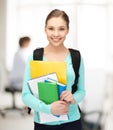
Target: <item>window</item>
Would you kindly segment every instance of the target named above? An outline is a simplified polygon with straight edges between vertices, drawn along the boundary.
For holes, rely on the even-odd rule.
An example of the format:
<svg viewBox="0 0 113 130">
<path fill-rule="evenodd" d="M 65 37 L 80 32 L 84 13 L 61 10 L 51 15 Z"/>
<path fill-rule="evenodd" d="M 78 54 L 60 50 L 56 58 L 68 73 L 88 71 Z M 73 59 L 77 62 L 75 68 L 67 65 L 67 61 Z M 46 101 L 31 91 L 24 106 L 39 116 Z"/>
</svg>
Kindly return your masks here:
<svg viewBox="0 0 113 130">
<path fill-rule="evenodd" d="M 86 67 L 92 69 L 99 68 L 103 68 L 105 66 L 106 52 L 107 34 L 107 19 L 106 6 L 96 5 L 80 5 L 78 8 L 78 17 L 77 21 L 78 25 L 78 46 L 82 53 L 84 57 L 86 65 Z"/>
</svg>

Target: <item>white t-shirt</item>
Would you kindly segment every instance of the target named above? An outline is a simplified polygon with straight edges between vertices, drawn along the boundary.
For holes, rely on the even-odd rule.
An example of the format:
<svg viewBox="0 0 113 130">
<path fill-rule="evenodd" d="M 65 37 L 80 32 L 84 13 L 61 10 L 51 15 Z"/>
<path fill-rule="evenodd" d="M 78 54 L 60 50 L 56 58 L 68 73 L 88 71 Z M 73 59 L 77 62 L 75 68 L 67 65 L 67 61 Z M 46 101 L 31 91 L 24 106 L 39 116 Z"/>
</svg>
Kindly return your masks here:
<svg viewBox="0 0 113 130">
<path fill-rule="evenodd" d="M 10 79 L 9 83 L 10 81 L 10 86 L 21 90 L 22 88 L 24 73 L 24 72 L 26 64 L 29 54 L 29 49 L 24 48 L 20 48 L 15 55 L 14 58 L 12 70 L 10 74 Z"/>
</svg>

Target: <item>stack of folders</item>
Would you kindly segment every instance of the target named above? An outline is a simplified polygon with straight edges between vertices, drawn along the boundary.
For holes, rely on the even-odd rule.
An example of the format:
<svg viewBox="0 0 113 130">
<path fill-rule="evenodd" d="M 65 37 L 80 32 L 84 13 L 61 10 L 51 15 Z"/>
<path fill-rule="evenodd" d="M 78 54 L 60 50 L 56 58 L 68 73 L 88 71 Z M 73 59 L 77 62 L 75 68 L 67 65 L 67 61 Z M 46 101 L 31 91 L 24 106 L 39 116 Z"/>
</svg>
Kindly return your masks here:
<svg viewBox="0 0 113 130">
<path fill-rule="evenodd" d="M 32 79 L 28 81 L 29 86 L 28 84 L 30 90 L 32 94 L 47 104 L 50 104 L 60 99 L 60 93 L 66 89 L 66 62 L 62 62 L 46 61 L 34 61 L 34 60 L 30 62 L 30 69 L 31 77 Z M 68 120 L 68 115 L 57 115 L 49 114 L 38 112 L 40 121 L 40 123 L 43 123 L 57 121 L 61 121 Z"/>
<path fill-rule="evenodd" d="M 31 93 L 47 104 L 51 104 L 52 102 L 57 101 L 60 99 L 60 95 L 62 92 L 62 91 L 66 90 L 66 85 L 62 84 L 63 83 L 58 82 L 58 79 L 56 73 L 53 73 L 46 75 L 33 79 L 28 81 L 29 87 L 31 91 Z M 60 116 L 58 115 L 48 114 L 40 112 L 38 113 L 39 115 L 40 123 L 43 123 L 57 121 L 61 121 L 68 120 L 68 115 L 60 115 Z"/>
</svg>

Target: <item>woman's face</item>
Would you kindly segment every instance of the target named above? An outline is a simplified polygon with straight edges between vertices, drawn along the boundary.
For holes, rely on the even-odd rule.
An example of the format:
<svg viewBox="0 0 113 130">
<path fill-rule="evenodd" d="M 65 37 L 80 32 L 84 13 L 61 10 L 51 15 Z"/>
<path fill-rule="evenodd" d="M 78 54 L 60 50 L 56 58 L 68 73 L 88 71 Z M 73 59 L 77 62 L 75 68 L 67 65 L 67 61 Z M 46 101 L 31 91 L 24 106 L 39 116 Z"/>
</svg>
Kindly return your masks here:
<svg viewBox="0 0 113 130">
<path fill-rule="evenodd" d="M 54 17 L 52 18 L 47 21 L 47 26 L 46 24 L 45 30 L 47 37 L 48 40 L 51 45 L 52 43 L 52 45 L 57 47 L 63 44 L 64 40 L 65 40 L 66 36 L 68 33 L 69 29 L 67 27 L 66 21 L 65 21 L 60 17 Z"/>
</svg>

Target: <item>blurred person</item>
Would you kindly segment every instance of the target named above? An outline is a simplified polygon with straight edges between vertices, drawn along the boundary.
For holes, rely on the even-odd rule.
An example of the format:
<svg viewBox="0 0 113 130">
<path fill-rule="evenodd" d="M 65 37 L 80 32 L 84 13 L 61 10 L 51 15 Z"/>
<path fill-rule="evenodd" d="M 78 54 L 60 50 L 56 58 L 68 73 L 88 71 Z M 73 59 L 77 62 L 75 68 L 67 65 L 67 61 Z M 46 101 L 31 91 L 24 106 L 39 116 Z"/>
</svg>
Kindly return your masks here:
<svg viewBox="0 0 113 130">
<path fill-rule="evenodd" d="M 28 58 L 29 53 L 29 49 L 28 48 L 30 44 L 30 40 L 31 40 L 30 38 L 26 36 L 27 37 L 21 37 L 19 40 L 19 48 L 14 57 L 13 66 L 11 72 L 10 71 L 9 86 L 11 86 L 13 88 L 20 90 L 22 90 L 23 79 L 24 77 L 24 73 L 26 62 Z"/>
<path fill-rule="evenodd" d="M 69 31 L 69 18 L 67 14 L 63 11 L 56 9 L 49 13 L 46 19 L 45 26 L 45 31 L 49 43 L 48 44 L 44 49 L 43 56 L 43 60 L 50 61 L 65 61 L 67 64 L 67 90 L 62 92 L 60 96 L 60 100 L 56 101 L 51 104 L 46 104 L 42 101 L 34 96 L 29 89 L 29 87 L 27 83 L 27 81 L 31 79 L 30 70 L 30 61 L 33 60 L 33 54 L 29 57 L 25 71 L 24 84 L 23 82 L 22 97 L 23 101 L 27 106 L 31 108 L 35 111 L 34 116 L 34 130 L 82 130 L 81 119 L 80 110 L 79 112 L 78 103 L 81 102 L 84 98 L 85 94 L 84 81 L 84 67 L 83 58 L 81 57 L 80 63 L 78 83 L 77 84 L 77 89 L 73 94 L 71 93 L 72 87 L 74 83 L 76 75 L 75 76 L 74 70 L 72 65 L 72 61 L 71 57 L 70 50 L 64 46 L 64 42 Z M 55 115 L 61 115 L 68 114 L 69 118 L 67 121 L 59 121 L 49 122 L 41 124 L 39 119 L 38 112 L 42 112 Z"/>
</svg>

